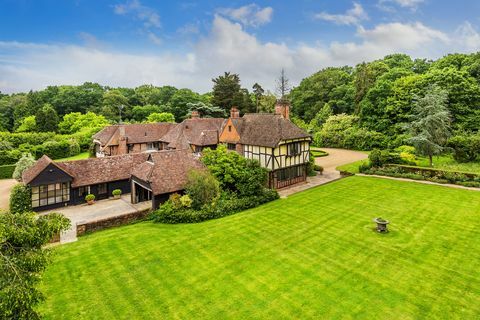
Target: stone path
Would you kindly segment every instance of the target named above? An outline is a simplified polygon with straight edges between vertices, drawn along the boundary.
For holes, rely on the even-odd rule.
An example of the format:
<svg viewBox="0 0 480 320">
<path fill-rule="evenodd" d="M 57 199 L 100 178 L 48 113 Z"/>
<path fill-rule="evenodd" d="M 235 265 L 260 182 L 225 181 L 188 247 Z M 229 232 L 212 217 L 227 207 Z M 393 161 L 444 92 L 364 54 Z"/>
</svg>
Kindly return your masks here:
<svg viewBox="0 0 480 320">
<path fill-rule="evenodd" d="M 445 184 L 428 181 L 423 180 L 419 180 L 404 178 L 385 176 L 378 175 L 356 174 L 356 176 L 371 177 L 386 179 L 395 180 L 399 181 L 412 182 L 424 184 L 435 185 L 445 187 L 460 189 L 476 191 L 479 192 L 480 188 L 461 186 L 462 185 L 449 184 Z"/>
<path fill-rule="evenodd" d="M 280 197 L 285 198 L 292 194 L 306 190 L 310 188 L 325 184 L 342 178 L 339 171 L 337 171 L 335 167 L 365 159 L 369 156 L 364 153 L 356 151 L 331 148 L 319 148 L 329 153 L 328 156 L 316 158 L 316 164 L 321 165 L 324 169 L 323 174 L 312 177 L 307 177 L 307 182 L 299 184 L 279 190 Z"/>
</svg>

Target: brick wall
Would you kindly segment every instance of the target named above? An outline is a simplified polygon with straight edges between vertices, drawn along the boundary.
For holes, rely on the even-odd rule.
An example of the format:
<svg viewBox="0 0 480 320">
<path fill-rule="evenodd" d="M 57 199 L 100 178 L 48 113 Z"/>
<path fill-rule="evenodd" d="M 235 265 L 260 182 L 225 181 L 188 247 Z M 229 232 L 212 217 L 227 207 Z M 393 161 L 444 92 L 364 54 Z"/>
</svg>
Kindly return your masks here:
<svg viewBox="0 0 480 320">
<path fill-rule="evenodd" d="M 150 211 L 150 208 L 145 210 L 136 212 L 124 215 L 112 217 L 91 222 L 79 224 L 77 224 L 77 236 L 81 236 L 85 234 L 98 231 L 109 228 L 123 225 L 145 218 Z"/>
</svg>

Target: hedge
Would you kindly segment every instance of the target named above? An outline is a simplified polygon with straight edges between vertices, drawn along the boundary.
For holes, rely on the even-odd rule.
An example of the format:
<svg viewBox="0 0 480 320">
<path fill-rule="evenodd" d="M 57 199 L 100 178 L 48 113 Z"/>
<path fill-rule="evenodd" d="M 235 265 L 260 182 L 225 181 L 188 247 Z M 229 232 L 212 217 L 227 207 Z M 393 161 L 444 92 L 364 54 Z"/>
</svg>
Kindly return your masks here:
<svg viewBox="0 0 480 320">
<path fill-rule="evenodd" d="M 0 165 L 0 179 L 11 179 L 14 171 L 15 169 L 15 165 Z"/>
<path fill-rule="evenodd" d="M 171 224 L 186 223 L 196 223 L 204 221 L 224 217 L 248 209 L 256 207 L 260 205 L 274 200 L 279 198 L 278 193 L 274 190 L 266 189 L 262 195 L 239 198 L 226 198 L 220 199 L 217 203 L 205 206 L 200 210 L 186 209 L 175 210 L 169 202 L 162 204 L 159 209 L 151 213 L 150 217 L 154 222 L 158 222 Z"/>
<path fill-rule="evenodd" d="M 369 168 L 364 166 L 360 167 L 362 173 L 388 176 L 406 178 L 417 180 L 424 180 L 439 183 L 447 183 L 460 185 L 470 187 L 475 187 L 480 188 L 480 174 L 474 174 L 474 173 L 450 171 L 413 166 L 388 164 L 382 167 L 373 167 Z"/>
</svg>

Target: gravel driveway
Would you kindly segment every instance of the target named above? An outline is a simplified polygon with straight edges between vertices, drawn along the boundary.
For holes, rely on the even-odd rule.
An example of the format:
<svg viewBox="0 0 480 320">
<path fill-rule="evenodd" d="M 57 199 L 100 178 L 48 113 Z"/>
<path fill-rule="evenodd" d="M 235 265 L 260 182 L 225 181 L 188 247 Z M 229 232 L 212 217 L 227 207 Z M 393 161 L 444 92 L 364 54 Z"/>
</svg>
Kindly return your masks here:
<svg viewBox="0 0 480 320">
<path fill-rule="evenodd" d="M 0 179 L 0 210 L 7 210 L 9 207 L 9 199 L 11 190 L 15 184 L 19 183 L 14 179 Z"/>
<path fill-rule="evenodd" d="M 354 162 L 368 158 L 367 154 L 362 152 L 342 149 L 328 148 L 319 148 L 329 153 L 328 156 L 316 158 L 316 164 L 321 165 L 325 171 L 336 171 L 336 167 L 346 164 Z"/>
</svg>

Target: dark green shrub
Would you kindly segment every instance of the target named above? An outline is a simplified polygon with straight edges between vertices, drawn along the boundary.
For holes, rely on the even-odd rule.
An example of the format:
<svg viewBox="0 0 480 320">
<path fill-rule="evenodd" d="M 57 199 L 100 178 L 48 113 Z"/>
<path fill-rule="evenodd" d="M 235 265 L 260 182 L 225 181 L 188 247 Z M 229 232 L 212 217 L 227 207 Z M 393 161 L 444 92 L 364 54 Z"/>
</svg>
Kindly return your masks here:
<svg viewBox="0 0 480 320">
<path fill-rule="evenodd" d="M 0 179 L 11 179 L 16 166 L 14 165 L 1 165 L 0 168 Z"/>
<path fill-rule="evenodd" d="M 213 202 L 218 198 L 220 191 L 219 183 L 212 174 L 205 170 L 193 170 L 188 173 L 186 186 L 185 189 L 186 192 L 190 197 L 192 201 L 192 206 L 194 209 L 198 209 L 204 205 Z"/>
<path fill-rule="evenodd" d="M 458 135 L 453 137 L 448 140 L 448 145 L 453 151 L 453 158 L 459 162 L 467 162 L 474 161 L 478 159 L 480 155 L 480 133 L 475 135 Z"/>
<path fill-rule="evenodd" d="M 11 150 L 5 151 L 0 152 L 0 165 L 5 165 L 14 164 L 21 158 L 22 154 L 22 152 L 16 149 Z"/>
<path fill-rule="evenodd" d="M 10 212 L 14 214 L 19 213 L 29 212 L 32 210 L 31 201 L 31 189 L 29 186 L 22 184 L 18 184 L 13 187 L 10 196 L 10 202 L 9 204 Z"/>
<path fill-rule="evenodd" d="M 381 152 L 382 151 L 378 149 L 374 149 L 369 155 L 369 160 L 372 167 L 380 167 L 384 164 Z"/>
<path fill-rule="evenodd" d="M 159 209 L 151 213 L 150 217 L 153 221 L 157 222 L 173 224 L 180 223 L 195 223 L 213 219 L 219 218 L 233 214 L 237 212 L 256 207 L 267 202 L 278 199 L 279 195 L 275 190 L 268 189 L 264 189 L 260 195 L 240 198 L 231 193 L 220 198 L 217 202 L 205 205 L 200 210 L 196 210 L 185 208 L 177 210 L 170 200 L 161 205 Z"/>
</svg>

